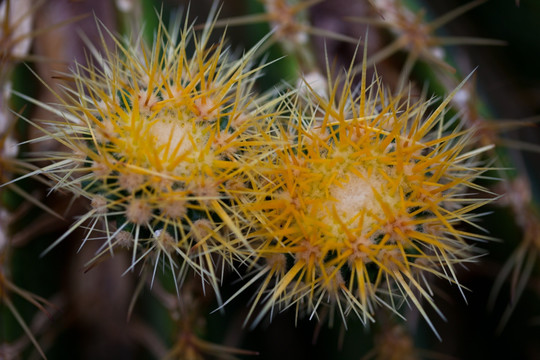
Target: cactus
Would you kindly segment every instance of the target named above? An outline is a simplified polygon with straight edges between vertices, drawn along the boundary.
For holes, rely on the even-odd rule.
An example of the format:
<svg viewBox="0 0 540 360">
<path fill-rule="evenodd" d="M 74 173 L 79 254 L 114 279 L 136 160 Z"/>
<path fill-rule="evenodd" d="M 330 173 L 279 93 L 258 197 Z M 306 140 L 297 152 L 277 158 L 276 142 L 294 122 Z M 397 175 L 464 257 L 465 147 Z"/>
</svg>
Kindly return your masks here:
<svg viewBox="0 0 540 360">
<path fill-rule="evenodd" d="M 507 332 L 529 311 L 534 311 L 538 223 L 533 178 L 519 160 L 523 150 L 536 150 L 535 143 L 510 141 L 503 132 L 530 126 L 534 120 L 486 120 L 498 113 L 492 101 L 475 95 L 485 73 L 467 68 L 468 54 L 440 47 L 447 45 L 501 46 L 496 35 L 452 35 L 450 24 L 492 4 L 477 0 L 443 11 L 418 1 L 346 1 L 352 11 L 327 17 L 340 25 L 328 29 L 317 25 L 330 1 L 269 0 L 230 4 L 187 7 L 183 13 L 150 1 L 118 0 L 115 9 L 119 26 L 111 18 L 112 3 L 95 10 L 97 20 L 75 16 L 33 31 L 32 14 L 53 6 L 54 2 L 27 7 L 23 17 L 14 21 L 13 2 L 2 2 L 2 91 L 0 150 L 2 205 L 0 212 L 0 358 L 150 358 L 185 359 L 313 356 L 319 358 L 409 359 L 478 356 L 474 350 L 448 349 L 444 342 L 466 343 L 459 328 L 478 319 L 466 310 L 482 302 L 486 322 L 477 326 L 489 337 L 500 336 L 503 351 L 515 341 Z M 37 43 L 31 55 L 27 41 L 53 38 L 56 28 L 82 29 L 74 36 L 87 50 L 69 69 L 48 73 Z M 530 346 L 530 359 L 535 357 L 532 335 L 519 341 Z M 334 52 L 336 45 L 352 48 L 352 56 Z M 32 93 L 28 82 L 42 86 L 44 93 Z M 17 67 L 18 61 L 35 59 L 38 63 Z M 490 279 L 478 287 L 476 279 Z"/>
</svg>

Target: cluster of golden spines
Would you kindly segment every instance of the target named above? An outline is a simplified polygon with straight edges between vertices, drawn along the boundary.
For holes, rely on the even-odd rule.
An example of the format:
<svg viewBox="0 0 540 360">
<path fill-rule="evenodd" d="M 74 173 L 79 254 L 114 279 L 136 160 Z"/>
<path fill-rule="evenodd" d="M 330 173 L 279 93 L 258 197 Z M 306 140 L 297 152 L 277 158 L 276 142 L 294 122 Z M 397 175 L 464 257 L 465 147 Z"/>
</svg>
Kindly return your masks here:
<svg viewBox="0 0 540 360">
<path fill-rule="evenodd" d="M 268 132 L 258 123 L 271 113 L 272 101 L 260 104 L 251 92 L 254 81 L 261 69 L 251 67 L 252 50 L 236 61 L 229 58 L 222 42 L 210 44 L 208 28 L 199 36 L 190 28 L 184 28 L 178 41 L 167 34 L 150 49 L 124 46 L 117 40 L 117 50 L 121 56 L 108 52 L 103 56 L 95 55 L 98 66 L 79 67 L 74 76 L 77 89 L 68 93 L 71 99 L 57 112 L 66 119 L 58 122 L 55 136 L 79 156 L 68 153 L 48 169 L 58 182 L 57 188 L 66 188 L 91 200 L 91 209 L 71 230 L 90 220 L 89 240 L 98 225 L 104 222 L 106 241 L 102 252 L 111 251 L 114 246 L 132 248 L 134 265 L 148 257 L 154 265 L 162 257 L 174 269 L 181 263 L 186 263 L 216 284 L 213 253 L 218 253 L 225 262 L 233 262 L 240 253 L 232 250 L 243 239 L 240 227 L 232 216 L 234 197 L 247 190 L 246 180 L 252 165 L 242 155 L 245 148 L 262 146 L 264 140 L 261 134 Z M 186 48 L 194 46 L 193 55 L 188 55 Z"/>
<path fill-rule="evenodd" d="M 466 146 L 470 133 L 447 130 L 443 124 L 444 109 L 450 99 L 446 100 L 430 114 L 426 113 L 430 102 L 421 101 L 413 105 L 411 99 L 387 96 L 376 81 L 366 90 L 365 79 L 358 94 L 352 91 L 352 79 L 347 78 L 339 97 L 337 86 L 331 87 L 329 100 L 313 91 L 307 98 L 292 102 L 305 110 L 291 111 L 289 122 L 295 128 L 285 134 L 290 140 L 289 145 L 276 147 L 274 157 L 269 157 L 264 176 L 265 180 L 255 200 L 245 206 L 259 224 L 249 236 L 258 257 L 267 260 L 263 267 L 266 279 L 261 286 L 257 301 L 264 298 L 266 302 L 256 321 L 274 307 L 296 306 L 312 316 L 325 305 L 338 310 L 343 317 L 354 311 L 363 321 L 372 320 L 376 305 L 390 306 L 395 311 L 402 300 L 412 302 L 427 320 L 420 298 L 426 299 L 435 308 L 425 276 L 433 274 L 458 284 L 454 270 L 456 263 L 470 261 L 471 249 L 464 239 L 476 236 L 455 227 L 456 223 L 467 219 L 482 202 L 466 199 L 463 188 L 477 187 L 470 182 L 483 171 L 470 161 L 478 152 L 467 152 Z"/>
<path fill-rule="evenodd" d="M 161 260 L 168 264 L 176 279 L 192 268 L 219 293 L 218 266 L 246 263 L 255 274 L 242 290 L 261 280 L 249 317 L 262 302 L 256 323 L 276 307 L 297 306 L 297 311 L 319 317 L 322 308 L 339 313 L 343 320 L 353 312 L 364 322 L 373 321 L 376 308 L 383 305 L 397 312 L 404 302 L 412 303 L 429 322 L 421 302 L 426 301 L 437 311 L 426 276 L 434 275 L 459 285 L 454 269 L 457 264 L 471 260 L 471 246 L 464 240 L 482 238 L 455 227 L 457 223 L 473 221 L 472 211 L 488 202 L 463 196 L 468 188 L 484 191 L 472 182 L 483 170 L 473 161 L 482 150 L 467 149 L 471 133 L 444 121 L 445 110 L 457 90 L 436 107 L 435 102 L 387 95 L 378 79 L 367 85 L 365 56 L 360 86 L 355 86 L 351 72 L 330 84 L 325 95 L 308 84 L 297 91 L 277 98 L 253 96 L 252 88 L 261 69 L 249 67 L 255 48 L 238 60 L 229 59 L 222 43 L 210 44 L 208 25 L 200 36 L 190 27 L 183 28 L 178 39 L 161 28 L 153 48 L 127 46 L 115 39 L 117 49 L 101 55 L 94 50 L 96 66 L 78 67 L 73 76 L 76 89 L 65 91 L 69 98 L 59 110 L 34 101 L 62 117 L 47 134 L 70 148 L 63 154 L 50 154 L 55 163 L 42 169 L 59 187 L 90 199 L 91 209 L 49 248 L 55 246 L 82 225 L 89 229 L 85 241 L 105 235 L 105 242 L 96 258 L 117 247 L 132 249 L 132 267 L 143 261 L 154 265 L 154 274 Z M 194 47 L 193 56 L 185 49 Z"/>
</svg>

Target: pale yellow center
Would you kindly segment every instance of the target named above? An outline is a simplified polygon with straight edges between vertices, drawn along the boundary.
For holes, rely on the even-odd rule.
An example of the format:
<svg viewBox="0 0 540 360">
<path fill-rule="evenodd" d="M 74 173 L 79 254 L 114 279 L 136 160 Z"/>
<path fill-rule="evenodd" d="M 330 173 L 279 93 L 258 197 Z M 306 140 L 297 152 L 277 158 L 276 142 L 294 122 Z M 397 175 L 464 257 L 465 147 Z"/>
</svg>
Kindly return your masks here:
<svg viewBox="0 0 540 360">
<path fill-rule="evenodd" d="M 182 124 L 182 125 L 172 121 L 163 120 L 155 123 L 151 129 L 151 133 L 156 145 L 162 149 L 161 155 L 166 158 L 179 156 L 193 150 L 193 146 L 189 138 L 189 134 L 192 133 L 192 128 L 190 125 Z"/>
<path fill-rule="evenodd" d="M 364 213 L 363 227 L 366 231 L 377 222 L 376 218 L 382 219 L 386 218 L 383 208 L 380 201 L 386 204 L 393 209 L 399 201 L 399 195 L 390 193 L 390 187 L 387 180 L 381 175 L 376 173 L 369 175 L 365 171 L 362 177 L 349 172 L 344 180 L 330 186 L 329 192 L 334 201 L 327 202 L 326 206 L 330 209 L 335 208 L 341 222 L 346 224 L 352 222 L 354 223 L 361 213 Z"/>
<path fill-rule="evenodd" d="M 371 184 L 367 181 L 353 174 L 349 174 L 348 182 L 344 181 L 343 183 L 330 186 L 330 195 L 336 200 L 332 204 L 336 209 L 339 215 L 347 221 L 362 211 L 368 211 L 377 213 L 381 211 L 380 206 L 376 199 L 371 186 L 376 184 Z"/>
</svg>

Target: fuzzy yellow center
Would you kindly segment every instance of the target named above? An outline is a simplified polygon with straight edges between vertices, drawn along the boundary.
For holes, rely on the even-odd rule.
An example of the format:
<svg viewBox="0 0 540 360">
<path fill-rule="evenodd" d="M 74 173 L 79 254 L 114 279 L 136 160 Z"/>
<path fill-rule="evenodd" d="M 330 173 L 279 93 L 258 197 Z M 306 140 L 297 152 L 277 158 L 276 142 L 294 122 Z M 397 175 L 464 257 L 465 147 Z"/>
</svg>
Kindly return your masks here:
<svg viewBox="0 0 540 360">
<path fill-rule="evenodd" d="M 174 154 L 180 156 L 193 149 L 193 145 L 189 139 L 190 133 L 192 133 L 192 127 L 188 125 L 182 125 L 176 122 L 164 120 L 161 120 L 152 125 L 151 132 L 155 142 L 156 146 L 163 149 L 161 154 L 166 157 L 168 157 Z"/>
<path fill-rule="evenodd" d="M 350 174 L 347 181 L 330 186 L 330 196 L 335 199 L 335 203 L 332 204 L 336 209 L 339 216 L 344 218 L 344 220 L 349 220 L 362 211 L 377 212 L 381 211 L 373 192 L 372 186 L 378 185 L 361 178 L 354 174 Z"/>
<path fill-rule="evenodd" d="M 340 180 L 336 181 L 329 186 L 329 190 L 330 200 L 326 201 L 324 205 L 328 214 L 333 214 L 330 218 L 337 227 L 334 227 L 336 234 L 339 238 L 343 234 L 342 223 L 350 229 L 355 228 L 362 217 L 362 226 L 363 232 L 369 231 L 373 226 L 380 226 L 377 219 L 385 219 L 386 217 L 383 208 L 383 203 L 394 209 L 400 200 L 399 195 L 390 191 L 390 184 L 381 174 L 375 173 L 368 174 L 365 169 L 357 168 L 355 172 L 349 172 Z"/>
</svg>

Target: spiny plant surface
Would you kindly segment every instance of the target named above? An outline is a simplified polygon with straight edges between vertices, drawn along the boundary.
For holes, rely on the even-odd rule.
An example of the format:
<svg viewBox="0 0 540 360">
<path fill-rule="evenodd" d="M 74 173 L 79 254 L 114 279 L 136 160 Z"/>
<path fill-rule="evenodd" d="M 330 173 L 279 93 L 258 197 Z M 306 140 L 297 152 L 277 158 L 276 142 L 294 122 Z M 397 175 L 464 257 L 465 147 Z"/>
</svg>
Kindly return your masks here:
<svg viewBox="0 0 540 360">
<path fill-rule="evenodd" d="M 479 253 L 470 241 L 489 240 L 476 225 L 476 210 L 491 200 L 487 190 L 474 183 L 486 169 L 478 157 L 491 146 L 472 149 L 474 131 L 463 128 L 457 118 L 447 115 L 447 107 L 461 86 L 440 102 L 423 96 L 416 100 L 406 92 L 397 96 L 389 95 L 378 77 L 368 83 L 365 70 L 369 60 L 364 56 L 360 85 L 356 84 L 352 69 L 335 79 L 329 73 L 325 92 L 309 83 L 282 96 L 257 96 L 253 90 L 263 66 L 253 66 L 254 48 L 235 61 L 229 54 L 223 39 L 213 43 L 210 35 L 214 21 L 213 14 L 200 34 L 187 24 L 167 31 L 161 22 L 152 47 L 141 38 L 133 42 L 102 32 L 103 46 L 110 35 L 115 47 L 101 52 L 90 44 L 92 55 L 87 66 L 79 65 L 64 77 L 72 81 L 57 96 L 59 104 L 49 105 L 20 94 L 23 98 L 52 112 L 59 119 L 46 121 L 39 125 L 46 135 L 36 141 L 53 139 L 64 145 L 64 150 L 39 155 L 38 160 L 52 162 L 29 175 L 47 175 L 53 188 L 87 199 L 89 208 L 47 251 L 68 237 L 81 236 L 82 242 L 101 241 L 94 263 L 122 248 L 131 251 L 131 270 L 140 265 L 154 277 L 161 264 L 170 273 L 181 296 L 180 284 L 191 269 L 215 290 L 218 302 L 223 270 L 232 268 L 239 273 L 247 268 L 250 276 L 230 300 L 253 285 L 258 286 L 248 317 L 257 323 L 275 309 L 296 308 L 297 315 L 320 319 L 341 317 L 345 325 L 350 314 L 366 323 L 375 321 L 377 313 L 383 307 L 402 317 L 405 305 L 416 308 L 436 333 L 425 308 L 426 304 L 442 316 L 434 300 L 430 283 L 434 276 L 455 284 L 462 291 L 455 267 L 475 260 Z"/>
<path fill-rule="evenodd" d="M 65 151 L 50 153 L 40 159 L 53 162 L 39 171 L 53 180 L 54 189 L 67 191 L 90 200 L 90 208 L 65 234 L 49 247 L 48 251 L 79 228 L 84 228 L 87 233 L 83 241 L 103 239 L 103 244 L 95 259 L 102 257 L 115 248 L 127 248 L 132 250 L 132 267 L 141 262 L 150 264 L 154 274 L 162 258 L 176 280 L 181 281 L 187 269 L 193 269 L 217 289 L 219 266 L 233 263 L 241 254 L 234 249 L 243 241 L 242 225 L 234 221 L 232 216 L 233 198 L 244 190 L 243 182 L 249 180 L 252 159 L 243 157 L 245 147 L 258 148 L 265 141 L 262 135 L 267 132 L 261 119 L 270 115 L 274 100 L 254 97 L 251 88 L 261 69 L 251 67 L 254 49 L 236 60 L 229 55 L 224 40 L 212 43 L 210 39 L 212 24 L 210 19 L 202 33 L 197 33 L 186 23 L 182 29 L 173 28 L 169 34 L 161 23 L 153 47 L 147 47 L 140 38 L 135 41 L 136 45 L 128 45 L 111 35 L 116 47 L 102 54 L 93 47 L 93 56 L 88 66 L 78 65 L 69 77 L 75 84 L 74 88 L 65 87 L 58 106 L 51 106 L 28 99 L 56 114 L 61 120 L 47 122 L 44 139 L 55 139 L 65 146 Z"/>
<path fill-rule="evenodd" d="M 488 148 L 470 149 L 471 131 L 461 129 L 454 121 L 445 121 L 446 108 L 455 91 L 437 106 L 433 100 L 414 101 L 411 97 L 402 96 L 392 97 L 385 92 L 378 78 L 368 85 L 363 75 L 360 86 L 356 87 L 350 72 L 340 80 L 330 81 L 326 96 L 308 86 L 307 94 L 299 90 L 297 98 L 289 103 L 290 117 L 281 129 L 280 137 L 287 140 L 287 145 L 274 147 L 275 156 L 266 158 L 265 171 L 253 198 L 243 205 L 243 215 L 252 221 L 255 229 L 248 237 L 262 263 L 255 264 L 254 279 L 263 278 L 251 314 L 259 301 L 265 304 L 256 316 L 255 323 L 274 307 L 295 307 L 300 314 L 307 313 L 310 317 L 319 316 L 319 308 L 330 307 L 330 320 L 336 309 L 345 322 L 348 314 L 355 314 L 364 321 L 373 320 L 377 307 L 384 306 L 398 313 L 404 302 L 416 307 L 430 324 L 423 302 L 427 302 L 436 310 L 428 278 L 433 275 L 447 280 L 461 288 L 454 268 L 461 263 L 472 261 L 477 254 L 468 240 L 486 240 L 486 236 L 465 230 L 460 224 L 467 223 L 474 226 L 475 210 L 490 201 L 489 196 L 475 197 L 467 195 L 468 190 L 486 194 L 487 190 L 472 182 L 486 170 L 479 163 L 478 155 Z"/>
</svg>

